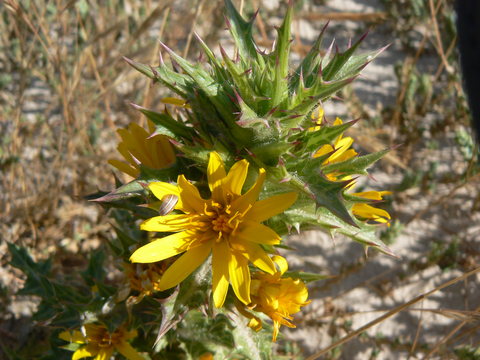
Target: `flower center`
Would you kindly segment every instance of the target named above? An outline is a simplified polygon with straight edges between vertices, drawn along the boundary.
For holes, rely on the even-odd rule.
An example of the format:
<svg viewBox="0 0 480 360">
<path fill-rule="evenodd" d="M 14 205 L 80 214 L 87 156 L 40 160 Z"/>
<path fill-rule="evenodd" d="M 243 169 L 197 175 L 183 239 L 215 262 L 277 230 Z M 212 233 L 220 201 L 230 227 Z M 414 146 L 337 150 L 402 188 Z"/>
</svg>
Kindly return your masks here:
<svg viewBox="0 0 480 360">
<path fill-rule="evenodd" d="M 214 231 L 225 233 L 230 233 L 233 229 L 231 225 L 229 223 L 229 218 L 224 214 L 219 214 L 217 218 L 213 219 L 211 223 Z"/>
<path fill-rule="evenodd" d="M 225 205 L 212 201 L 210 204 L 206 205 L 204 213 L 209 217 L 209 223 L 210 229 L 218 233 L 217 241 L 220 241 L 221 238 L 232 233 L 237 229 L 241 222 L 244 214 L 239 212 L 232 212 L 231 205 L 229 204 Z"/>
</svg>

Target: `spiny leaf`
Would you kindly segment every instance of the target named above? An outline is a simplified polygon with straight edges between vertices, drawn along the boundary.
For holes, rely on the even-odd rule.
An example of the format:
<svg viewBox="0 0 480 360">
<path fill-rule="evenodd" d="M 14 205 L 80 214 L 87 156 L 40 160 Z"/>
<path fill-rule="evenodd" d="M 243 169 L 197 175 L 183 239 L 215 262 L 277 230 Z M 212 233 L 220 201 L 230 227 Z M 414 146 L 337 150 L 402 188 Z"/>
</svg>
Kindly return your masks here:
<svg viewBox="0 0 480 360">
<path fill-rule="evenodd" d="M 282 106 L 288 92 L 288 83 L 287 79 L 289 68 L 289 61 L 291 38 L 291 25 L 293 9 L 293 5 L 290 1 L 285 17 L 281 26 L 278 30 L 278 35 L 274 51 L 269 57 L 274 63 L 274 78 L 273 91 L 271 97 L 271 107 Z"/>
<path fill-rule="evenodd" d="M 227 25 L 231 34 L 234 39 L 237 46 L 240 57 L 247 63 L 251 62 L 251 59 L 258 64 L 262 70 L 265 66 L 264 58 L 257 52 L 257 47 L 253 39 L 252 31 L 253 21 L 249 22 L 245 21 L 236 9 L 231 0 L 225 0 L 225 7 L 227 15 Z"/>
<path fill-rule="evenodd" d="M 308 75 L 315 71 L 313 69 L 317 68 L 321 60 L 320 49 L 322 44 L 323 36 L 328 25 L 328 21 L 322 29 L 321 32 L 310 50 L 297 68 L 294 72 L 290 80 L 290 89 L 295 89 L 299 87 L 300 77 L 301 74 Z"/>
<path fill-rule="evenodd" d="M 323 70 L 323 78 L 326 80 L 330 80 L 334 79 L 339 71 L 353 54 L 356 50 L 360 44 L 365 38 L 368 34 L 366 33 L 354 44 L 343 53 L 337 53 Z"/>
</svg>

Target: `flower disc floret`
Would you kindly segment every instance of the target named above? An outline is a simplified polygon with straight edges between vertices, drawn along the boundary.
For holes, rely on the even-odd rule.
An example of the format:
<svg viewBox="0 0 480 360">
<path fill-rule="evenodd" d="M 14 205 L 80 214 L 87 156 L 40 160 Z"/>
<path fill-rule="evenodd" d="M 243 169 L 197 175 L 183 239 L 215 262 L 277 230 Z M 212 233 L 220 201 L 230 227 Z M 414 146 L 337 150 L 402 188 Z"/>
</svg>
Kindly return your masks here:
<svg viewBox="0 0 480 360">
<path fill-rule="evenodd" d="M 267 273 L 275 273 L 275 265 L 261 245 L 277 245 L 281 239 L 273 230 L 261 223 L 269 218 L 282 212 L 294 203 L 297 197 L 295 192 L 276 195 L 264 200 L 256 201 L 262 189 L 266 174 L 264 169 L 260 169 L 256 182 L 246 193 L 241 193 L 248 171 L 249 164 L 247 160 L 236 161 L 227 174 L 222 160 L 217 152 L 211 152 L 207 170 L 208 183 L 212 198 L 206 200 L 201 197 L 198 189 L 181 174 L 177 180 L 177 185 L 161 182 L 152 183 L 149 187 L 158 200 L 169 194 L 179 197 L 175 209 L 181 213 L 154 217 L 141 223 L 141 230 L 160 232 L 172 232 L 168 236 L 156 239 L 136 250 L 131 257 L 131 262 L 148 263 L 160 261 L 176 255 L 182 254 L 164 273 L 159 285 L 160 290 L 172 288 L 181 282 L 206 260 L 212 254 L 212 283 L 214 303 L 218 308 L 223 305 L 230 284 L 239 300 L 246 304 L 250 303 L 250 277 L 249 262 Z"/>
</svg>

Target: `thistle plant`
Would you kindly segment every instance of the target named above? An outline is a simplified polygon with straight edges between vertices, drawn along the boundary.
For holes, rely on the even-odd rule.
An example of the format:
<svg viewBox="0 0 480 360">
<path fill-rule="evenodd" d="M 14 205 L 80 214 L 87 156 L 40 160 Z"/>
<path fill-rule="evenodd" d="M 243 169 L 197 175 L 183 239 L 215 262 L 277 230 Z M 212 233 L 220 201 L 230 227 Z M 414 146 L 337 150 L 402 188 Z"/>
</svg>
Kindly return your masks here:
<svg viewBox="0 0 480 360">
<path fill-rule="evenodd" d="M 306 282 L 322 279 L 321 275 L 287 270 L 285 238 L 292 230 L 320 229 L 332 234 L 341 233 L 362 244 L 388 254 L 392 253 L 376 236 L 377 225 L 390 223 L 389 213 L 373 205 L 388 195 L 388 191 L 353 191 L 357 178 L 367 174 L 367 168 L 384 155 L 387 150 L 361 156 L 352 147 L 354 139 L 344 134 L 357 121 L 327 120 L 322 105 L 359 75 L 362 69 L 383 50 L 359 55 L 355 54 L 364 36 L 341 53 L 333 44 L 322 55 L 321 48 L 324 29 L 305 58 L 295 68 L 290 65 L 291 27 L 294 6 L 290 3 L 271 52 L 262 51 L 253 38 L 254 19 L 245 21 L 229 0 L 225 0 L 226 22 L 235 44 L 233 58 L 220 46 L 220 58 L 197 36 L 207 62 L 192 64 L 162 44 L 171 61 L 164 61 L 162 54 L 158 66 L 145 65 L 126 58 L 129 64 L 172 92 L 172 96 L 161 100 L 169 106 L 160 111 L 133 105 L 148 118 L 148 130 L 133 123 L 118 132 L 122 140 L 117 149 L 124 160 L 111 159 L 110 164 L 133 179 L 123 185 L 118 179 L 116 190 L 92 195 L 88 198 L 106 207 L 115 222 L 116 237 L 107 241 L 120 276 L 114 279 L 106 277 L 104 247 L 94 254 L 80 284 L 69 285 L 53 282 L 48 263 L 36 264 L 24 250 L 11 246 L 13 264 L 29 275 L 24 292 L 42 296 L 41 309 L 50 308 L 50 323 L 57 333 L 55 345 L 73 351 L 72 359 L 88 358 L 105 359 L 118 352 L 129 359 L 170 358 L 182 354 L 185 358 L 224 359 L 233 358 L 272 359 L 272 342 L 277 340 L 281 326 L 295 327 L 293 315 L 309 303 Z"/>
</svg>

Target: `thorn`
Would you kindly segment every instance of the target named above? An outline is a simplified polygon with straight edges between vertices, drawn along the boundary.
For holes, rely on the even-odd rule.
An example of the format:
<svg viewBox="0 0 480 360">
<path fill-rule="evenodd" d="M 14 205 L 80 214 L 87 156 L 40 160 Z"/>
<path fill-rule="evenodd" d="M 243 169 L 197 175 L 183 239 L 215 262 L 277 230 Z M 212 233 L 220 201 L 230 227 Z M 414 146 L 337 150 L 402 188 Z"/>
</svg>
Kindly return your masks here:
<svg viewBox="0 0 480 360">
<path fill-rule="evenodd" d="M 251 73 L 252 73 L 252 68 L 250 68 L 244 71 L 244 72 L 240 74 L 240 76 L 247 75 Z"/>
<path fill-rule="evenodd" d="M 395 150 L 403 146 L 404 144 L 399 143 L 401 144 L 392 145 L 389 150 Z"/>
<path fill-rule="evenodd" d="M 159 63 L 161 66 L 165 66 L 165 64 L 162 54 L 161 50 L 159 50 Z"/>
<path fill-rule="evenodd" d="M 244 149 L 248 154 L 250 156 L 256 158 L 256 155 L 247 148 L 244 148 Z"/>
<path fill-rule="evenodd" d="M 241 97 L 235 88 L 233 89 L 234 91 L 234 93 L 236 100 L 238 104 L 244 103 L 243 99 Z"/>
<path fill-rule="evenodd" d="M 221 44 L 219 44 L 219 49 L 222 57 L 225 58 L 229 59 L 229 58 L 225 50 Z"/>
<path fill-rule="evenodd" d="M 158 77 L 158 72 L 150 65 L 149 64 L 150 69 L 155 77 Z"/>
<path fill-rule="evenodd" d="M 348 40 L 347 47 L 347 49 L 351 48 L 352 44 L 352 39 L 351 36 Z"/>
<path fill-rule="evenodd" d="M 180 142 L 172 138 L 168 138 L 168 141 L 173 145 L 179 147 L 183 146 L 182 145 Z"/>
<path fill-rule="evenodd" d="M 300 222 L 299 224 L 298 222 L 294 224 L 294 226 L 297 232 L 297 234 L 300 234 L 301 229 L 300 228 Z"/>
<path fill-rule="evenodd" d="M 276 112 L 278 107 L 274 107 L 265 115 L 270 116 L 274 113 Z"/>
<path fill-rule="evenodd" d="M 229 30 L 231 30 L 231 25 L 230 21 L 226 15 L 224 13 L 224 19 L 226 24 L 227 30 L 231 31 Z"/>
<path fill-rule="evenodd" d="M 305 115 L 299 114 L 293 114 L 295 115 L 291 115 L 286 118 L 288 119 L 293 119 L 304 116 Z"/>
<path fill-rule="evenodd" d="M 176 73 L 180 73 L 181 66 L 172 58 L 170 58 L 171 63 L 172 65 L 173 71 L 178 72 Z"/>
<path fill-rule="evenodd" d="M 358 45 L 359 44 L 368 36 L 370 29 L 367 29 L 367 30 L 359 39 L 356 43 L 355 45 Z"/>
<path fill-rule="evenodd" d="M 335 53 L 338 54 L 339 54 L 340 50 L 339 52 L 339 48 L 337 44 L 335 44 Z"/>
<path fill-rule="evenodd" d="M 322 37 L 329 25 L 330 24 L 330 20 L 327 20 L 327 21 L 323 27 L 322 27 L 319 37 Z"/>
<path fill-rule="evenodd" d="M 122 56 L 122 59 L 128 63 L 128 64 L 133 66 L 135 63 L 133 60 L 128 58 L 124 56 Z"/>
<path fill-rule="evenodd" d="M 326 52 L 323 58 L 327 58 L 328 59 L 330 57 L 333 47 L 335 44 L 335 38 L 334 38 L 331 43 Z"/>
<path fill-rule="evenodd" d="M 257 15 L 258 17 L 259 11 L 260 10 L 258 7 L 257 9 L 252 16 L 249 21 L 249 23 L 253 24 L 256 19 Z"/>
<path fill-rule="evenodd" d="M 131 106 L 137 110 L 146 110 L 145 108 L 139 105 L 134 103 L 130 103 Z"/>
<path fill-rule="evenodd" d="M 173 53 L 173 50 L 171 49 L 165 44 L 161 41 L 159 41 L 160 45 L 169 53 Z"/>
</svg>

